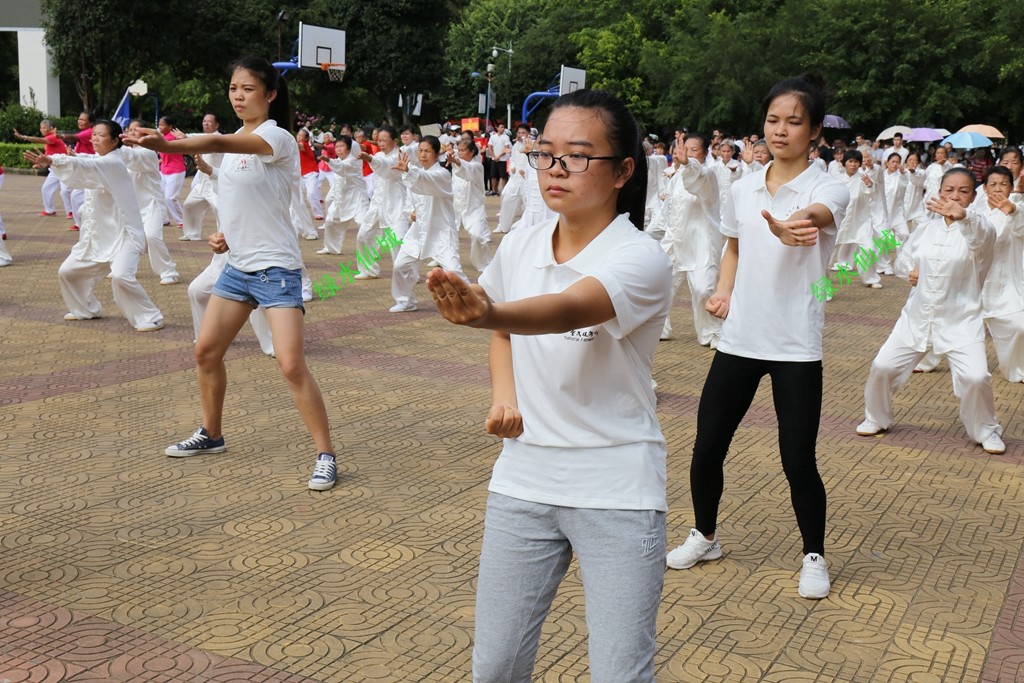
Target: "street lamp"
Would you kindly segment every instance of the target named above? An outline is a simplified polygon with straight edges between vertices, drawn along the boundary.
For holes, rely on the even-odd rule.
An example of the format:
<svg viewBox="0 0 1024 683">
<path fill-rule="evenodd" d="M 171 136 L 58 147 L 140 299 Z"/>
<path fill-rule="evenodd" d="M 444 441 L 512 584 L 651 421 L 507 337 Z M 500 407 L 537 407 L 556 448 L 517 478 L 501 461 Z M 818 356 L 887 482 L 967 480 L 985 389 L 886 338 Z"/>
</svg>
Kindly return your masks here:
<svg viewBox="0 0 1024 683">
<path fill-rule="evenodd" d="M 503 52 L 508 54 L 509 79 L 509 83 L 506 87 L 510 95 L 511 91 L 511 78 L 512 70 L 511 59 L 514 52 L 512 48 L 512 42 L 510 39 L 508 49 L 496 46 L 492 46 L 492 56 L 495 60 L 499 56 L 499 52 Z M 507 104 L 507 112 L 506 125 L 508 129 L 512 129 L 512 106 L 510 100 Z"/>
</svg>

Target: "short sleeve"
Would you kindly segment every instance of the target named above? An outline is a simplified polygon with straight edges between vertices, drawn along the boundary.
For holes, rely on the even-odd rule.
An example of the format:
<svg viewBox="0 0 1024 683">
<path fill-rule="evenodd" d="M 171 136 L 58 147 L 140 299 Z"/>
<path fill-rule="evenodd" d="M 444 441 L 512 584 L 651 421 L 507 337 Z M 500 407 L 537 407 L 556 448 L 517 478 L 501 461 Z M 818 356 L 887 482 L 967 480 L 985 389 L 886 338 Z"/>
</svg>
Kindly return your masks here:
<svg viewBox="0 0 1024 683">
<path fill-rule="evenodd" d="M 505 256 L 510 250 L 507 246 L 511 241 L 510 236 L 506 236 L 499 245 L 493 258 L 478 278 L 478 282 L 493 302 L 507 302 L 507 297 L 503 275 L 505 270 L 503 263 Z"/>
<path fill-rule="evenodd" d="M 260 160 L 267 164 L 275 164 L 293 154 L 298 155 L 298 150 L 293 137 L 286 131 L 274 125 L 263 125 L 252 132 L 270 145 L 273 151 L 271 155 L 259 155 Z"/>
<path fill-rule="evenodd" d="M 639 239 L 634 238 L 620 249 L 615 250 L 614 256 L 588 275 L 595 278 L 603 285 L 611 300 L 616 316 L 603 324 L 614 339 L 622 339 L 653 318 L 660 316 L 663 320 L 671 306 L 672 270 L 668 257 L 655 241 L 638 232 Z"/>
<path fill-rule="evenodd" d="M 735 210 L 736 202 L 736 193 L 738 183 L 734 183 L 730 187 L 725 199 L 725 203 L 721 212 L 721 223 L 720 232 L 725 236 L 731 238 L 739 238 L 738 223 Z"/>
<path fill-rule="evenodd" d="M 833 224 L 826 229 L 834 232 L 843 221 L 850 198 L 849 190 L 844 183 L 823 174 L 821 185 L 813 189 L 810 204 L 822 204 L 833 214 Z"/>
</svg>

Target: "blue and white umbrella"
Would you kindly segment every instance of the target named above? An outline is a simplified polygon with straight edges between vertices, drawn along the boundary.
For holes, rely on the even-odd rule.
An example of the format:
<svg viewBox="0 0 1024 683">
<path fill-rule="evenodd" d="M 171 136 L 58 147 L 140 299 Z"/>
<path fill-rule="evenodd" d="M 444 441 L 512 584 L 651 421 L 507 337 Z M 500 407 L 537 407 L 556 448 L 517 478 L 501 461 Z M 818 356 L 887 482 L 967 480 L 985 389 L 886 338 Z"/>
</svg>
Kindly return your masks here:
<svg viewBox="0 0 1024 683">
<path fill-rule="evenodd" d="M 943 139 L 940 144 L 944 145 L 949 142 L 955 149 L 973 149 L 990 147 L 993 143 L 991 139 L 978 133 L 970 132 L 957 132 Z"/>
</svg>

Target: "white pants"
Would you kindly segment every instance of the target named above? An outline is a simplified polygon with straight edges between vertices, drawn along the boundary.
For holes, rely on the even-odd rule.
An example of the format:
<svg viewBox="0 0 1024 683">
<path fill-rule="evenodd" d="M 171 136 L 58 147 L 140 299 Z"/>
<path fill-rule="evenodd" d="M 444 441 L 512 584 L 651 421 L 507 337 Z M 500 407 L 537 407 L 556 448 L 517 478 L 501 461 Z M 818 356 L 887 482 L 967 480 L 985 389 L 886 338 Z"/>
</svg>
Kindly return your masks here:
<svg viewBox="0 0 1024 683">
<path fill-rule="evenodd" d="M 183 223 L 183 215 L 182 206 L 178 198 L 184 184 L 185 176 L 185 172 L 170 174 L 165 174 L 161 176 L 161 180 L 169 218 L 172 223 L 179 224 Z"/>
<path fill-rule="evenodd" d="M 163 214 L 154 213 L 144 218 L 144 226 L 150 263 L 155 274 L 162 279 L 172 279 L 177 280 L 179 276 L 175 263 L 171 258 L 169 251 L 163 239 Z"/>
<path fill-rule="evenodd" d="M 71 209 L 73 220 L 75 225 L 80 226 L 81 224 L 80 214 L 81 208 L 85 201 L 85 191 L 81 189 L 73 189 L 70 194 Z"/>
<path fill-rule="evenodd" d="M 497 227 L 494 232 L 501 233 L 506 233 L 510 231 L 518 213 L 525 211 L 526 203 L 526 189 L 521 183 L 519 189 L 514 191 L 509 191 L 506 185 L 506 190 L 501 196 L 500 214 Z"/>
<path fill-rule="evenodd" d="M 1024 310 L 1005 316 L 985 318 L 985 323 L 992 338 L 1001 371 L 1008 381 L 1016 383 L 1024 381 Z"/>
<path fill-rule="evenodd" d="M 383 235 L 383 228 L 379 220 L 374 219 L 373 222 L 365 222 L 361 224 L 357 233 L 357 253 L 365 253 L 363 248 L 367 246 L 379 249 L 376 238 Z M 379 277 L 381 271 L 380 260 L 376 260 L 367 268 L 360 266 L 360 272 L 373 277 Z M 384 227 L 391 227 L 398 240 L 403 239 L 409 228 L 409 224 L 403 221 L 398 224 Z M 397 257 L 400 248 L 394 248 L 390 250 L 393 263 Z"/>
<path fill-rule="evenodd" d="M 837 246 L 836 258 L 836 262 L 845 264 L 852 270 L 855 268 L 863 285 L 869 286 L 880 282 L 880 278 L 875 263 L 870 264 L 867 268 L 861 269 L 855 264 L 854 260 L 857 250 L 862 246 L 866 246 L 869 250 L 873 247 L 870 245 L 863 245 L 850 243 Z"/>
<path fill-rule="evenodd" d="M 6 247 L 6 243 L 2 240 L 0 240 L 0 267 L 6 266 L 12 263 L 12 258 L 9 252 Z"/>
<path fill-rule="evenodd" d="M 321 178 L 320 173 L 317 171 L 302 176 L 307 201 L 314 217 L 322 217 L 324 214 L 324 209 L 321 200 L 321 189 L 320 191 Z"/>
<path fill-rule="evenodd" d="M 953 379 L 954 392 L 960 399 L 960 418 L 970 438 L 981 444 L 994 433 L 1001 434 L 1002 428 L 996 419 L 994 400 L 991 384 L 991 376 L 988 369 L 984 342 L 977 342 L 946 352 Z M 865 417 L 883 428 L 888 428 L 893 423 L 892 406 L 892 396 L 905 384 L 916 364 L 925 356 L 925 352 L 917 351 L 911 348 L 892 334 L 883 345 L 872 363 L 865 389 Z"/>
<path fill-rule="evenodd" d="M 41 189 L 41 193 L 43 209 L 46 213 L 56 213 L 54 197 L 59 191 L 64 204 L 65 214 L 70 210 L 69 194 L 62 183 L 51 170 L 45 179 Z"/>
<path fill-rule="evenodd" d="M 470 255 L 471 261 L 475 269 L 481 272 L 489 265 L 492 257 L 489 245 L 490 241 L 490 230 L 485 222 L 475 226 L 471 229 L 462 221 L 462 217 L 458 219 L 470 238 Z"/>
<path fill-rule="evenodd" d="M 392 294 L 397 304 L 408 304 L 417 305 L 417 300 L 413 289 L 419 278 L 418 269 L 419 262 L 432 259 L 437 261 L 443 269 L 453 271 L 466 282 L 471 282 L 463 271 L 457 250 L 452 253 L 435 253 L 421 258 L 400 250 L 394 262 L 392 281 Z"/>
<path fill-rule="evenodd" d="M 217 254 L 206 268 L 189 284 L 188 293 L 194 328 L 194 338 L 198 339 L 201 323 L 214 287 L 227 262 L 226 254 Z M 274 351 L 270 326 L 266 313 L 266 309 L 261 306 L 253 311 L 249 317 L 249 321 L 258 340 L 260 347 L 264 354 L 273 355 Z"/>
<path fill-rule="evenodd" d="M 290 214 L 296 233 L 305 238 L 311 236 L 315 240 L 318 236 L 316 229 L 313 222 L 313 217 L 303 203 L 301 198 L 294 192 L 289 209 Z"/>
<path fill-rule="evenodd" d="M 324 248 L 328 253 L 335 254 L 339 254 L 343 253 L 343 242 L 348 230 L 352 228 L 356 229 L 358 236 L 359 226 L 359 222 L 354 219 L 344 221 L 328 220 L 324 226 Z"/>
<path fill-rule="evenodd" d="M 135 276 L 142 250 L 141 245 L 126 237 L 121 248 L 112 262 L 82 261 L 70 254 L 57 271 L 62 296 L 70 313 L 79 318 L 99 317 L 102 313 L 100 304 L 93 294 L 94 286 L 108 274 L 112 273 L 112 286 L 115 303 L 134 328 L 147 327 L 163 323 L 162 314 L 149 297 Z"/>
<path fill-rule="evenodd" d="M 191 191 L 183 205 L 183 237 L 193 240 L 201 240 L 203 224 L 208 211 L 212 211 L 216 220 L 217 214 L 216 194 L 198 194 Z"/>
<path fill-rule="evenodd" d="M 706 303 L 715 290 L 718 277 L 718 266 L 708 266 L 707 267 L 691 271 L 673 270 L 673 299 L 680 288 L 685 276 L 690 292 L 694 324 L 698 343 L 705 346 L 717 341 L 721 334 L 722 320 L 710 314 L 705 308 Z M 670 317 L 667 317 L 661 334 L 661 338 L 670 338 L 672 331 Z"/>
</svg>

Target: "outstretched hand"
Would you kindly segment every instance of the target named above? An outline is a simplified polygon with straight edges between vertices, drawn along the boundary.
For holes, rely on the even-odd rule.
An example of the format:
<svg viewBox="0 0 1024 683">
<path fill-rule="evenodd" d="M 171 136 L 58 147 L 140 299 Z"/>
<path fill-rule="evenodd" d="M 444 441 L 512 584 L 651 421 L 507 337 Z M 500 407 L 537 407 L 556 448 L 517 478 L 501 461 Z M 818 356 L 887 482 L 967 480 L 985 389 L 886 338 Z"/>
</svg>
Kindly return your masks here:
<svg viewBox="0 0 1024 683">
<path fill-rule="evenodd" d="M 966 209 L 956 202 L 951 200 L 940 197 L 932 197 L 926 201 L 926 209 L 941 216 L 945 219 L 947 224 L 960 220 L 966 217 Z"/>
<path fill-rule="evenodd" d="M 441 268 L 435 268 L 427 274 L 427 286 L 441 315 L 452 323 L 474 327 L 483 327 L 490 317 L 493 306 L 489 298 L 479 285 L 470 285 L 452 271 L 446 271 Z"/>
<path fill-rule="evenodd" d="M 156 151 L 166 151 L 168 142 L 159 131 L 155 129 L 138 127 L 133 129 L 132 133 L 124 133 L 120 136 L 123 142 L 130 147 L 139 146 Z"/>
<path fill-rule="evenodd" d="M 816 245 L 818 228 L 814 227 L 812 220 L 808 219 L 781 221 L 775 218 L 766 210 L 762 210 L 761 215 L 765 218 L 772 233 L 788 246 L 800 246 L 807 247 Z"/>
<path fill-rule="evenodd" d="M 409 170 L 409 155 L 403 152 L 399 152 L 398 156 L 398 160 L 392 168 L 403 173 Z"/>
<path fill-rule="evenodd" d="M 45 168 L 51 165 L 51 158 L 38 150 L 26 150 L 23 154 L 23 158 L 31 163 L 34 168 Z"/>
</svg>

